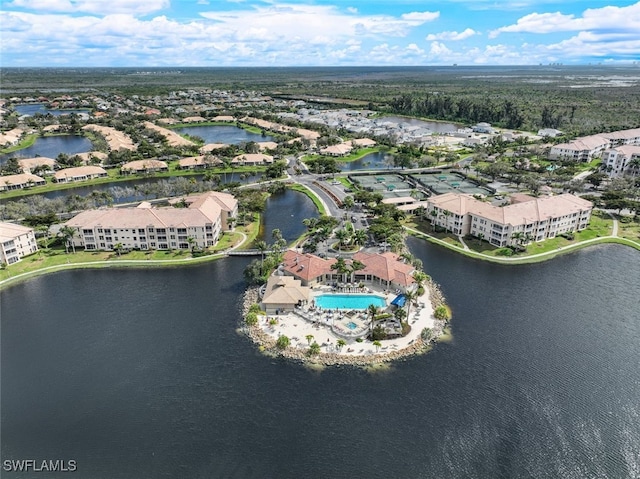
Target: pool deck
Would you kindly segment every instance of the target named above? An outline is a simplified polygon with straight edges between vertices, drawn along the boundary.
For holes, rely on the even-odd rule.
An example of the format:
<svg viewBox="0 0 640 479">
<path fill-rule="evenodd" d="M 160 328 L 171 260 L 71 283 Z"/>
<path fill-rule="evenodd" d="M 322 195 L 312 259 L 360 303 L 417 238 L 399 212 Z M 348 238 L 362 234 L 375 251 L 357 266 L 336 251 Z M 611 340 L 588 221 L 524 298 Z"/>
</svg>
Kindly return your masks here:
<svg viewBox="0 0 640 479">
<path fill-rule="evenodd" d="M 372 341 L 365 339 L 358 343 L 355 338 L 350 338 L 334 333 L 331 328 L 332 322 L 327 320 L 326 316 L 316 316 L 314 322 L 304 318 L 299 314 L 289 313 L 262 317 L 259 324 L 260 329 L 275 340 L 283 334 L 290 339 L 290 348 L 306 351 L 309 347 L 309 342 L 306 338 L 307 334 L 313 336 L 312 342 L 317 342 L 321 347 L 321 353 L 327 353 L 343 355 L 347 357 L 356 357 L 378 355 L 402 350 L 412 346 L 420 337 L 423 328 L 433 328 L 435 324 L 431 302 L 429 296 L 429 289 L 425 287 L 425 293 L 415 300 L 419 306 L 412 306 L 408 320 L 411 330 L 407 336 L 392 339 L 382 340 L 379 349 L 374 346 Z M 397 295 L 395 292 L 373 290 L 374 294 L 384 296 L 388 306 Z M 338 348 L 337 341 L 343 338 L 347 343 L 343 348 Z M 335 318 L 347 322 L 352 320 L 344 315 L 341 319 L 339 312 Z M 276 319 L 278 323 L 272 326 L 268 323 L 272 319 Z M 318 290 L 314 293 L 320 294 L 327 291 Z M 367 313 L 362 312 L 357 314 L 357 318 Z"/>
</svg>

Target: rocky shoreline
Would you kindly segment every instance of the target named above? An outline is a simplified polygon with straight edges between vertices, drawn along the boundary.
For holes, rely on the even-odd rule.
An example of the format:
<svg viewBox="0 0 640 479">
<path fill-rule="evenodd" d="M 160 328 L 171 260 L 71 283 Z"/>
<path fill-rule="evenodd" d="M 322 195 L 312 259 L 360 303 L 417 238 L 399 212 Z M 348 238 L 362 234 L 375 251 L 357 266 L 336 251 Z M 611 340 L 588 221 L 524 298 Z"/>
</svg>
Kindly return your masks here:
<svg viewBox="0 0 640 479">
<path fill-rule="evenodd" d="M 435 320 L 435 325 L 431 330 L 430 337 L 425 339 L 421 334 L 408 346 L 398 350 L 378 352 L 374 354 L 360 355 L 349 355 L 337 353 L 322 352 L 310 357 L 305 350 L 289 347 L 281 349 L 276 346 L 276 339 L 262 330 L 259 325 L 248 326 L 244 321 L 251 305 L 259 303 L 259 288 L 253 287 L 244 292 L 242 307 L 242 331 L 267 354 L 276 357 L 282 357 L 301 363 L 319 364 L 325 366 L 346 366 L 367 367 L 395 361 L 417 354 L 423 354 L 443 334 L 447 321 L 441 320 Z M 444 297 L 439 287 L 432 279 L 424 285 L 428 288 L 430 301 L 434 311 L 439 306 L 447 306 Z"/>
</svg>

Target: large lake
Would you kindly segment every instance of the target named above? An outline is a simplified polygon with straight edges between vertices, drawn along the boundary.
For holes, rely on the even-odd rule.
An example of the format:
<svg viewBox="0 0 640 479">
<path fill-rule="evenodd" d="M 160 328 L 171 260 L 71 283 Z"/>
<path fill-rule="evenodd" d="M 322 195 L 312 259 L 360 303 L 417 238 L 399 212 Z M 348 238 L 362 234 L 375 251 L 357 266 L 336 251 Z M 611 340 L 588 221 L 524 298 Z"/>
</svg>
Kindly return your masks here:
<svg viewBox="0 0 640 479">
<path fill-rule="evenodd" d="M 413 238 L 408 244 L 442 288 L 453 308 L 453 342 L 440 344 L 431 353 L 394 364 L 389 370 L 372 373 L 348 368 L 332 368 L 319 372 L 282 360 L 265 357 L 242 335 L 237 333 L 244 282 L 242 272 L 249 259 L 235 257 L 199 266 L 161 269 L 117 269 L 62 272 L 20 283 L 1 293 L 1 341 L 2 459 L 76 459 L 79 477 L 98 479 L 155 477 L 180 478 L 432 478 L 637 478 L 640 465 L 640 323 L 637 280 L 640 276 L 639 252 L 618 245 L 595 247 L 539 264 L 507 267 L 475 261 Z M 272 227 L 280 227 L 290 239 L 301 233 L 300 218 L 313 208 L 305 197 L 290 194 L 274 198 L 268 206 L 264 231 L 268 241 Z M 37 477 L 69 477 L 69 473 L 41 474 Z M 2 473 L 3 479 L 34 476 Z"/>
<path fill-rule="evenodd" d="M 197 136 L 203 139 L 207 143 L 239 144 L 245 142 L 262 142 L 271 141 L 275 140 L 272 136 L 253 133 L 236 126 L 196 126 L 180 128 L 176 128 L 175 131 L 193 136 Z"/>
<path fill-rule="evenodd" d="M 35 140 L 34 144 L 26 148 L 18 150 L 14 152 L 0 155 L 0 164 L 4 163 L 8 159 L 12 157 L 21 158 L 29 158 L 41 156 L 55 159 L 61 153 L 72 155 L 80 153 L 92 151 L 93 146 L 90 140 L 80 135 L 58 135 L 56 136 L 40 137 Z"/>
</svg>

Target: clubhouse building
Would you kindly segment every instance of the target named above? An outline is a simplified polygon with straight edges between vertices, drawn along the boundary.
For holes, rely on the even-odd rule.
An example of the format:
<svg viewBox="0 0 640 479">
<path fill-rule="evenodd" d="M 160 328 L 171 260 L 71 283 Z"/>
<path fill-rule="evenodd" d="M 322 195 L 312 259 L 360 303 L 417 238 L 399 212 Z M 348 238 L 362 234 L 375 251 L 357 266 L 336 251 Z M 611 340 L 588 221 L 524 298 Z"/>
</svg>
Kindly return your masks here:
<svg viewBox="0 0 640 479">
<path fill-rule="evenodd" d="M 205 248 L 216 244 L 222 231 L 233 229 L 233 219 L 237 216 L 238 201 L 229 193 L 210 192 L 184 198 L 185 207 L 154 207 L 148 202 L 141 203 L 138 207 L 101 209 L 84 211 L 64 224 L 77 230 L 72 243 L 77 247 L 83 247 L 87 250 L 113 250 L 115 245 L 121 245 L 123 249 L 158 250 Z"/>
</svg>

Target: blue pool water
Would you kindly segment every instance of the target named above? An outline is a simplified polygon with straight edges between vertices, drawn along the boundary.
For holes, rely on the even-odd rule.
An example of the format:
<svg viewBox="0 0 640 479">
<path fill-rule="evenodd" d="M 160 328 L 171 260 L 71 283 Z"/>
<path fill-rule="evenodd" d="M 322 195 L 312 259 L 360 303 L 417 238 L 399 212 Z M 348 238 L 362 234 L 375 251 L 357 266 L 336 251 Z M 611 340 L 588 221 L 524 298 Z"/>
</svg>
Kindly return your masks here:
<svg viewBox="0 0 640 479">
<path fill-rule="evenodd" d="M 353 330 L 357 329 L 357 324 L 353 322 L 348 322 L 346 326 L 350 329 Z"/>
<path fill-rule="evenodd" d="M 386 302 L 384 298 L 376 295 L 358 294 L 323 294 L 315 297 L 315 302 L 318 307 L 325 309 L 366 309 L 372 304 L 381 308 L 386 306 Z"/>
</svg>

